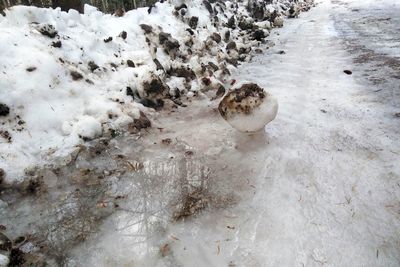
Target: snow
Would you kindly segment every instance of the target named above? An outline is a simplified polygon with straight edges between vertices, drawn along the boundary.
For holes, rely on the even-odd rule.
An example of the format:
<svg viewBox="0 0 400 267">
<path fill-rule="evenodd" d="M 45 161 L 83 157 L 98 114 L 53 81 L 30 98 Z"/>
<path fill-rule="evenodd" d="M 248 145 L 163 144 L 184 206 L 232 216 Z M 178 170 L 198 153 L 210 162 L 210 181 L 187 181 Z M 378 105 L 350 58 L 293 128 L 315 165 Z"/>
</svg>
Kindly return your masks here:
<svg viewBox="0 0 400 267">
<path fill-rule="evenodd" d="M 50 9 L 21 6 L 15 6 L 5 11 L 6 16 L 1 16 L 0 25 L 0 55 L 2 59 L 0 66 L 0 99 L 11 108 L 11 114 L 3 121 L 3 131 L 12 136 L 10 140 L 1 139 L 1 157 L 0 168 L 5 169 L 7 182 L 22 181 L 27 170 L 65 160 L 86 140 L 108 135 L 114 130 L 124 130 L 133 120 L 138 118 L 139 110 L 144 110 L 143 106 L 126 94 L 127 87 L 142 98 L 147 96 L 143 87 L 143 82 L 156 76 L 171 87 L 170 93 L 179 90 L 184 95 L 190 91 L 198 92 L 202 90 L 200 82 L 204 67 L 211 62 L 220 68 L 213 74 L 209 74 L 215 85 L 228 83 L 226 68 L 231 72 L 235 69 L 232 65 L 226 66 L 225 58 L 229 57 L 236 61 L 240 54 L 234 50 L 226 51 L 224 42 L 217 43 L 209 38 L 212 34 L 225 31 L 224 23 L 235 13 L 237 21 L 242 15 L 246 19 L 248 12 L 242 4 L 238 6 L 238 13 L 234 4 L 227 1 L 224 8 L 213 3 L 214 8 L 219 9 L 218 22 L 214 22 L 201 0 L 194 0 L 187 3 L 188 7 L 184 16 L 177 14 L 173 3 L 157 3 L 149 15 L 147 7 L 127 12 L 122 18 L 100 13 L 93 7 L 85 5 L 83 15 L 75 11 L 63 12 L 59 9 Z M 158 70 L 154 58 L 158 60 L 165 70 L 184 66 L 193 69 L 196 74 L 196 79 L 187 84 L 175 77 L 168 77 L 163 70 Z M 157 35 L 162 32 L 167 33 L 180 44 L 180 58 L 176 58 L 175 52 L 164 49 L 159 44 L 159 39 Z M 237 29 L 230 29 L 230 41 L 236 41 L 238 49 L 242 48 L 246 49 L 259 45 L 258 41 L 248 39 Z M 192 36 L 187 30 L 189 21 L 192 16 L 198 16 L 198 24 Z M 281 2 L 275 2 L 267 7 L 272 11 L 277 10 L 284 13 Z M 142 23 L 151 26 L 152 32 L 145 34 L 141 27 Z M 265 22 L 259 26 L 268 29 L 272 26 Z M 136 66 L 126 66 L 130 59 Z M 249 60 L 251 56 L 247 55 L 244 60 Z M 215 99 L 215 94 L 209 97 Z"/>
<path fill-rule="evenodd" d="M 398 3 L 391 1 L 346 1 L 323 1 L 309 13 L 301 14 L 299 19 L 286 21 L 282 29 L 272 31 L 264 54 L 254 56 L 254 60 L 238 69 L 230 68 L 235 79 L 255 82 L 273 94 L 280 103 L 279 114 L 263 132 L 249 135 L 231 129 L 218 114 L 216 101 L 212 101 L 201 93 L 200 85 L 195 81 L 187 95 L 193 103 L 185 109 L 159 111 L 152 119 L 153 126 L 145 136 L 125 136 L 111 141 L 103 154 L 93 159 L 92 155 L 77 157 L 76 163 L 55 172 L 50 168 L 44 176 L 45 184 L 52 190 L 40 198 L 22 198 L 13 203 L 5 203 L 0 212 L 8 231 L 16 236 L 33 232 L 38 235 L 50 234 L 52 240 L 47 243 L 61 246 L 66 266 L 250 266 L 398 266 L 400 262 L 398 250 L 400 222 L 398 211 L 400 191 L 399 142 L 398 120 L 392 116 L 398 111 L 397 78 L 378 85 L 368 82 L 369 70 L 379 67 L 353 63 L 353 59 L 364 50 L 352 50 L 350 38 L 359 45 L 393 56 L 399 51 L 397 40 L 381 28 L 386 44 L 374 44 L 369 21 L 365 39 L 355 35 L 361 31 L 350 24 L 363 25 L 365 13 L 374 20 L 376 9 L 386 14 L 396 14 L 390 7 L 398 7 Z M 81 142 L 79 133 L 94 137 L 107 130 L 104 125 L 127 124 L 144 109 L 119 90 L 129 83 L 141 87 L 140 80 L 154 70 L 151 53 L 147 49 L 131 51 L 125 43 L 116 36 L 129 25 L 127 43 L 146 46 L 143 35 L 132 37 L 131 31 L 141 32 L 136 25 L 158 19 L 142 10 L 128 14 L 127 18 L 135 19 L 144 16 L 133 23 L 122 18 L 118 27 L 111 23 L 120 20 L 100 13 L 86 6 L 84 16 L 59 12 L 61 19 L 55 21 L 57 31 L 63 24 L 75 27 L 66 29 L 73 42 L 65 41 L 65 47 L 71 49 L 62 57 L 84 61 L 95 60 L 102 68 L 111 57 L 103 56 L 118 46 L 125 48 L 120 57 L 145 64 L 136 68 L 121 67 L 102 76 L 97 71 L 91 73 L 78 65 L 73 67 L 93 80 L 95 86 L 70 79 L 69 70 L 54 63 L 59 55 L 52 58 L 48 52 L 63 53 L 48 46 L 40 34 L 29 46 L 40 54 L 41 49 L 46 49 L 42 57 L 36 58 L 23 49 L 14 50 L 7 45 L 2 45 L 9 54 L 17 51 L 39 69 L 29 73 L 16 66 L 14 78 L 0 77 L 1 88 L 11 88 L 8 93 L 16 95 L 7 103 L 15 113 L 14 101 L 25 108 L 19 113 L 26 123 L 32 136 L 44 138 L 38 141 L 22 131 L 20 141 L 7 148 L 17 156 L 4 162 L 18 169 L 37 161 L 38 146 L 65 146 L 63 152 Z M 201 189 L 207 206 L 204 210 L 180 220 L 174 219 L 177 207 L 193 189 Z M 19 37 L 14 40 L 11 33 L 6 35 L 12 42 L 23 38 L 24 33 L 33 34 L 25 23 L 16 23 L 0 17 L 2 35 L 12 27 Z M 34 91 L 37 86 L 46 85 L 51 79 L 42 70 L 42 61 L 48 74 L 60 75 L 57 95 Z M 92 233 L 79 243 L 68 244 L 75 232 L 64 230 L 65 223 L 71 228 L 83 228 Z M 112 209 L 109 204 L 118 203 L 119 207 L 91 227 L 93 217 L 85 217 Z M 208 62 L 210 57 L 192 56 L 191 66 L 195 69 Z M 183 88 L 185 79 L 175 77 L 166 81 L 170 87 Z M 388 69 L 381 65 L 373 75 L 388 78 Z M 55 11 L 40 10 L 40 17 L 51 20 Z M 84 59 L 77 51 L 77 42 L 91 56 Z M 165 54 L 158 51 L 160 63 L 173 64 Z M 19 57 L 5 57 L 7 69 L 14 64 L 12 59 L 23 60 Z M 35 86 L 24 83 L 26 75 L 39 75 L 31 81 Z M 86 38 L 79 23 L 92 30 Z M 102 40 L 111 34 L 115 40 L 105 45 Z M 36 104 L 30 107 L 28 97 L 22 97 L 27 91 Z M 119 115 L 117 119 L 109 121 L 109 111 Z M 183 32 L 171 29 L 172 36 L 178 38 Z M 82 174 L 88 170 L 94 172 L 95 179 Z M 16 20 L 23 20 L 27 10 L 20 10 L 23 15 L 16 16 Z M 358 15 L 352 13 L 351 8 L 364 10 Z M 165 15 L 163 21 L 174 23 L 170 16 Z M 352 69 L 353 75 L 343 74 L 344 69 Z M 123 105 L 109 99 L 124 99 Z M 21 91 L 14 90 L 13 83 L 18 83 Z M 119 202 L 115 202 L 115 196 L 124 196 Z M 162 141 L 168 138 L 171 142 L 168 146 Z M 70 107 L 62 109 L 65 103 L 72 103 Z M 213 82 L 222 81 L 212 76 Z M 50 103 L 55 112 L 45 104 Z M 58 99 L 67 99 L 63 104 Z"/>
<path fill-rule="evenodd" d="M 398 266 L 400 262 L 398 247 L 400 221 L 398 215 L 386 207 L 399 201 L 399 162 L 398 152 L 400 148 L 395 136 L 399 134 L 391 131 L 394 120 L 385 118 L 388 107 L 369 103 L 362 99 L 366 89 L 364 84 L 359 84 L 355 78 L 342 74 L 343 69 L 353 65 L 351 58 L 343 48 L 331 23 L 332 5 L 328 2 L 323 2 L 319 6 L 296 21 L 292 21 L 275 36 L 276 48 L 240 69 L 241 79 L 253 80 L 276 95 L 280 103 L 280 114 L 267 131 L 268 145 L 265 145 L 260 168 L 264 170 L 254 183 L 256 187 L 255 195 L 232 210 L 235 220 L 220 214 L 208 214 L 192 224 L 197 230 L 191 232 L 191 225 L 175 226 L 171 231 L 179 237 L 186 237 L 176 248 L 187 256 L 180 258 L 182 266 L 197 266 L 191 259 L 196 257 L 197 251 L 201 250 L 204 258 L 210 261 L 209 266 L 222 266 L 216 258 L 215 240 L 221 240 L 221 251 L 218 259 L 226 257 L 225 265 L 231 260 L 238 266 Z M 231 234 L 227 234 L 226 225 L 234 225 L 238 230 Z M 285 55 L 276 54 L 281 49 L 286 51 Z"/>
<path fill-rule="evenodd" d="M 143 92 L 143 82 L 155 75 L 170 86 L 170 92 L 178 89 L 182 95 L 192 96 L 191 91 L 199 93 L 202 89 L 200 79 L 204 72 L 203 68 L 211 62 L 220 68 L 213 74 L 209 74 L 214 84 L 228 85 L 227 70 L 231 72 L 236 68 L 224 61 L 228 56 L 236 60 L 240 55 L 235 51 L 226 51 L 224 42 L 217 43 L 210 38 L 211 33 L 223 33 L 228 29 L 223 26 L 230 16 L 236 13 L 237 19 L 248 14 L 244 6 L 239 4 L 238 11 L 230 0 L 225 3 L 225 12 L 221 6 L 213 4 L 218 11 L 218 23 L 214 22 L 201 0 L 194 0 L 187 3 L 186 16 L 174 15 L 176 6 L 171 3 L 157 3 L 149 15 L 147 7 L 127 12 L 122 18 L 100 13 L 93 7 L 85 5 L 83 15 L 75 11 L 63 12 L 59 9 L 15 6 L 5 11 L 6 16 L 0 16 L 0 56 L 3 60 L 0 64 L 0 98 L 3 103 L 10 107 L 11 113 L 6 119 L 2 119 L 2 130 L 11 136 L 11 140 L 0 139 L 1 158 L 0 167 L 5 170 L 7 183 L 21 182 L 27 170 L 42 166 L 50 166 L 55 162 L 68 161 L 68 157 L 86 140 L 110 134 L 113 130 L 124 130 L 145 108 L 126 93 L 127 87 L 142 97 L 147 95 Z M 196 79 L 187 84 L 175 77 L 169 77 L 161 70 L 157 70 L 153 59 L 157 59 L 166 71 L 171 67 L 188 66 L 196 72 Z M 158 35 L 161 31 L 169 34 L 180 43 L 180 58 L 176 58 L 173 52 L 158 47 Z M 258 46 L 259 42 L 244 37 L 239 28 L 230 29 L 230 41 L 236 41 L 238 49 Z M 198 25 L 192 36 L 187 30 L 190 16 L 198 16 Z M 282 12 L 281 3 L 276 1 L 267 8 Z M 140 25 L 150 25 L 153 29 L 151 33 L 145 34 Z M 264 22 L 259 26 L 268 29 L 272 26 Z M 134 63 L 135 67 L 126 66 L 129 59 Z M 182 46 L 188 42 L 194 42 L 191 46 Z M 124 30 L 127 38 L 122 38 Z M 150 41 L 150 45 L 146 42 L 147 37 Z M 252 57 L 247 55 L 245 61 Z"/>
<path fill-rule="evenodd" d="M 110 63 L 110 53 L 115 50 L 100 39 L 96 35 L 104 36 L 100 24 L 94 24 L 96 13 L 84 18 L 72 11 L 68 13 L 30 7 L 14 7 L 7 15 L 0 27 L 2 38 L 0 43 L 2 62 L 0 67 L 2 71 L 0 84 L 2 101 L 11 107 L 11 117 L 20 116 L 24 122 L 24 129 L 12 134 L 12 143 L 1 143 L 2 155 L 1 167 L 5 170 L 10 181 L 21 179 L 23 171 L 27 167 L 45 163 L 49 155 L 54 158 L 68 155 L 82 140 L 78 139 L 78 134 L 88 134 L 91 138 L 100 134 L 99 125 L 103 123 L 109 123 L 108 114 L 114 114 L 119 116 L 135 114 L 138 107 L 122 91 L 123 81 L 127 81 L 132 72 L 125 70 L 117 74 L 106 73 L 102 77 L 95 73 L 88 73 L 82 62 L 86 64 L 90 61 L 94 61 L 100 66 Z M 52 39 L 42 36 L 35 30 L 35 25 L 29 26 L 30 22 L 53 23 L 57 31 L 62 34 L 62 50 L 51 47 Z M 84 81 L 73 81 L 70 76 L 70 71 L 77 71 L 95 83 L 93 84 Z M 116 98 L 127 101 L 122 105 L 115 102 Z M 10 119 L 8 126 L 12 129 L 16 127 Z M 29 72 L 25 71 L 29 67 L 35 67 L 35 71 Z M 60 63 L 60 58 L 68 64 Z M 85 121 L 92 125 L 84 126 Z M 87 120 L 87 116 L 92 116 L 91 120 Z M 116 48 L 122 46 L 115 43 Z M 71 20 L 76 24 L 71 26 Z M 90 30 L 84 31 L 85 26 Z"/>
<path fill-rule="evenodd" d="M 82 116 L 75 125 L 76 129 L 75 129 L 78 135 L 88 139 L 93 139 L 97 137 L 101 136 L 102 130 L 101 123 L 97 120 L 94 118 L 90 116 Z"/>
<path fill-rule="evenodd" d="M 211 115 L 195 109 L 177 116 L 183 122 L 173 126 L 173 130 L 164 122 L 170 136 L 175 135 L 186 142 L 203 156 L 215 151 L 213 156 L 201 157 L 202 162 L 211 168 L 215 177 L 213 187 L 222 195 L 231 190 L 242 197 L 236 206 L 219 209 L 210 209 L 193 218 L 180 222 L 168 223 L 162 232 L 151 232 L 149 241 L 132 246 L 137 234 L 143 233 L 138 226 L 128 231 L 117 232 L 127 240 L 119 244 L 115 252 L 109 246 L 115 238 L 115 232 L 109 230 L 110 225 L 125 225 L 125 220 L 120 217 L 111 218 L 104 226 L 101 236 L 76 249 L 76 262 L 83 260 L 85 265 L 107 266 L 106 260 L 117 252 L 122 265 L 124 255 L 135 253 L 136 264 L 140 266 L 383 266 L 398 266 L 400 262 L 398 247 L 400 220 L 397 212 L 400 190 L 398 185 L 400 174 L 398 132 L 392 130 L 396 122 L 384 114 L 395 111 L 388 106 L 368 101 L 368 95 L 375 88 L 359 79 L 357 75 L 349 76 L 342 72 L 348 68 L 357 69 L 339 36 L 341 28 L 335 28 L 333 18 L 335 4 L 325 1 L 309 13 L 301 15 L 299 20 L 289 21 L 281 31 L 271 33 L 276 46 L 250 63 L 240 67 L 237 73 L 241 80 L 252 80 L 273 93 L 280 101 L 280 114 L 266 130 L 265 135 L 240 135 L 227 129 Z M 169 244 L 170 252 L 166 257 L 161 257 L 158 250 L 164 243 Z M 102 252 L 91 258 L 83 251 L 89 247 Z M 187 113 L 196 114 L 196 120 L 192 122 L 186 118 L 191 116 Z M 287 54 L 278 54 L 283 49 Z"/>
<path fill-rule="evenodd" d="M 74 151 L 76 145 L 83 142 L 77 135 L 86 135 L 90 138 L 98 137 L 101 133 L 100 124 L 113 128 L 121 128 L 138 116 L 139 104 L 134 103 L 130 97 L 125 94 L 126 85 L 138 84 L 152 68 L 147 65 L 152 58 L 139 24 L 146 23 L 153 25 L 161 25 L 175 36 L 182 35 L 184 24 L 170 15 L 172 6 L 165 5 L 161 8 L 156 8 L 153 15 L 148 15 L 145 8 L 130 12 L 123 18 L 116 18 L 97 11 L 93 7 L 85 6 L 85 14 L 81 15 L 72 10 L 67 13 L 56 10 L 17 6 L 6 12 L 6 17 L 1 17 L 0 32 L 2 37 L 0 41 L 0 55 L 2 59 L 0 76 L 0 99 L 11 108 L 10 118 L 19 116 L 24 124 L 20 127 L 11 119 L 5 122 L 5 129 L 12 130 L 12 143 L 1 142 L 2 159 L 0 165 L 6 172 L 8 181 L 22 180 L 24 169 L 38 165 L 51 163 L 51 158 L 65 157 Z M 48 26 L 52 24 L 60 36 L 53 39 L 42 36 L 37 30 Z M 119 70 L 109 67 L 111 63 L 118 65 L 130 58 L 137 64 L 145 64 L 134 69 L 121 66 Z M 76 71 L 85 77 L 81 80 L 73 81 L 70 76 L 70 71 Z M 91 74 L 87 67 L 91 60 L 100 67 Z M 123 29 L 129 32 L 126 42 L 118 36 Z M 61 49 L 52 47 L 51 43 L 59 39 L 63 45 Z M 113 42 L 107 43 L 102 41 L 109 36 L 113 36 Z M 25 70 L 30 67 L 35 68 L 31 73 Z M 116 119 L 108 119 L 111 114 Z"/>
</svg>

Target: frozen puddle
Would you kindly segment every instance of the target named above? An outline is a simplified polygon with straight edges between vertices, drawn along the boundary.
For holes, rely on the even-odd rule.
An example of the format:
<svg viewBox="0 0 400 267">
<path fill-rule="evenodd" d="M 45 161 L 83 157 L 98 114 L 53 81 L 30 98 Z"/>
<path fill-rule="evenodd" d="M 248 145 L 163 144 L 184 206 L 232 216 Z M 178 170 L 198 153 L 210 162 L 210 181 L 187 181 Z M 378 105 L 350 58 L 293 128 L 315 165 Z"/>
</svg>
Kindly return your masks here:
<svg viewBox="0 0 400 267">
<path fill-rule="evenodd" d="M 22 251 L 31 252 L 34 265 L 44 261 L 51 265 L 82 266 L 180 266 L 186 257 L 184 251 L 193 252 L 200 245 L 184 247 L 186 242 L 190 242 L 191 234 L 183 232 L 195 230 L 193 224 L 215 212 L 236 218 L 229 210 L 244 198 L 254 193 L 254 177 L 263 171 L 263 149 L 269 144 L 265 134 L 243 135 L 230 128 L 217 112 L 217 102 L 211 103 L 207 100 L 197 100 L 188 107 L 169 114 L 165 112 L 154 113 L 152 129 L 142 137 L 136 136 L 116 138 L 110 142 L 102 141 L 73 155 L 70 163 L 65 167 L 54 169 L 40 170 L 32 174 L 32 182 L 26 182 L 25 189 L 9 189 L 4 191 L 3 200 L 15 204 L 1 208 L 2 223 L 7 226 L 9 237 L 28 236 L 29 241 L 22 246 Z M 213 240 L 210 254 L 218 247 Z M 234 233 L 234 226 L 229 231 Z"/>
<path fill-rule="evenodd" d="M 143 167 L 127 179 L 128 185 L 117 182 L 114 186 L 122 188 L 113 194 L 126 196 L 121 202 L 117 211 L 103 223 L 98 234 L 89 241 L 74 249 L 72 254 L 71 265 L 75 262 L 79 266 L 123 266 L 127 264 L 143 266 L 185 266 L 191 262 L 196 265 L 204 257 L 204 266 L 208 265 L 208 255 L 213 255 L 217 247 L 215 241 L 197 240 L 198 244 L 191 239 L 197 239 L 202 230 L 214 230 L 216 223 L 210 215 L 214 212 L 234 216 L 228 210 L 233 207 L 245 196 L 253 193 L 252 177 L 261 171 L 262 162 L 259 158 L 260 149 L 266 145 L 267 141 L 264 135 L 243 136 L 228 128 L 227 124 L 217 115 L 216 107 L 205 107 L 206 102 L 200 101 L 189 108 L 168 115 L 156 121 L 155 130 L 146 135 L 143 141 L 148 143 L 139 151 L 132 147 L 134 140 L 124 140 L 117 145 L 124 148 L 117 150 L 131 160 L 137 155 L 141 156 L 134 162 L 143 162 Z M 199 253 L 199 260 L 193 261 L 193 252 Z M 211 242 L 207 249 L 202 241 Z M 202 226 L 202 220 L 206 219 L 210 221 Z M 214 238 L 218 236 L 207 235 L 203 238 Z M 199 250 L 205 250 L 204 256 Z M 224 262 L 214 257 L 219 262 Z"/>
<path fill-rule="evenodd" d="M 325 1 L 296 20 L 289 20 L 284 28 L 271 34 L 271 40 L 276 44 L 263 55 L 256 56 L 253 62 L 239 68 L 237 80 L 249 80 L 269 89 L 279 99 L 280 109 L 277 119 L 268 126 L 265 133 L 245 136 L 233 130 L 218 115 L 215 104 L 202 99 L 173 113 L 153 114 L 153 128 L 138 140 L 123 137 L 115 139 L 109 144 L 100 143 L 79 153 L 69 166 L 54 170 L 44 170 L 32 175 L 42 177 L 47 191 L 34 183 L 28 186 L 31 194 L 10 189 L 2 195 L 14 205 L 2 206 L 0 216 L 10 236 L 31 235 L 21 249 L 33 252 L 32 262 L 48 262 L 50 266 L 181 266 L 185 267 L 238 266 L 254 267 L 273 266 L 398 266 L 400 262 L 399 248 L 400 236 L 399 198 L 400 194 L 398 161 L 400 152 L 398 121 L 391 116 L 396 110 L 384 101 L 391 96 L 383 94 L 379 102 L 374 94 L 374 85 L 365 82 L 362 74 L 345 75 L 344 69 L 362 70 L 362 65 L 355 65 L 343 41 L 342 23 L 334 12 L 349 12 L 354 1 Z"/>
</svg>

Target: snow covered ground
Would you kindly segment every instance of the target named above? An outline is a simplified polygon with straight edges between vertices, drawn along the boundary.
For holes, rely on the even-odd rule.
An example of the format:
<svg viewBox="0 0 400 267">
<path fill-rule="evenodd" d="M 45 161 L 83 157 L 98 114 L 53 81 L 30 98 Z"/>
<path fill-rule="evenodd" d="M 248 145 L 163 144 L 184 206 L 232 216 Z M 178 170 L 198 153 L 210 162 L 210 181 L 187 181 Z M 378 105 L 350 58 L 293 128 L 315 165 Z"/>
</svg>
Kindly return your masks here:
<svg viewBox="0 0 400 267">
<path fill-rule="evenodd" d="M 204 97 L 174 112 L 166 110 L 148 115 L 153 121 L 153 127 L 144 135 L 114 138 L 109 144 L 97 144 L 81 150 L 73 164 L 56 169 L 46 169 L 34 175 L 43 177 L 48 191 L 35 197 L 12 191 L 3 193 L 0 214 L 10 236 L 35 234 L 21 249 L 46 258 L 50 265 L 83 266 L 250 266 L 400 266 L 400 185 L 399 102 L 400 40 L 396 31 L 400 26 L 399 18 L 395 16 L 400 10 L 400 5 L 395 1 L 326 0 L 307 13 L 301 14 L 299 19 L 288 21 L 284 28 L 272 31 L 265 53 L 256 56 L 252 62 L 243 65 L 232 75 L 235 79 L 252 81 L 269 90 L 278 98 L 280 109 L 277 117 L 266 129 L 265 133 L 249 135 L 236 132 L 217 114 L 217 104 Z M 352 75 L 344 74 L 344 70 L 352 70 Z"/>
</svg>

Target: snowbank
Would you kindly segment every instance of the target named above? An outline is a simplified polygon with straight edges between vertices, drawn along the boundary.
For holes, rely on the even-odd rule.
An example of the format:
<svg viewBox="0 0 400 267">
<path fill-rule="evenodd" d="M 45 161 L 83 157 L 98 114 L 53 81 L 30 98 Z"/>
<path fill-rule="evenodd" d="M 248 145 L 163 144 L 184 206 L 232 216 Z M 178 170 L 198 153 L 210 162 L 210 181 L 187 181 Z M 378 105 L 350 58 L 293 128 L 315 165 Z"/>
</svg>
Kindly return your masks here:
<svg viewBox="0 0 400 267">
<path fill-rule="evenodd" d="M 294 5 L 293 1 L 275 1 L 267 5 L 253 0 L 250 6 L 230 1 L 211 3 L 207 1 L 194 0 L 184 4 L 175 4 L 171 2 L 157 3 L 152 9 L 142 8 L 128 12 L 122 18 L 104 14 L 86 4 L 84 14 L 71 10 L 67 13 L 60 10 L 18 6 L 6 11 L 6 17 L 0 16 L 0 103 L 10 110 L 0 115 L 0 147 L 1 155 L 0 168 L 5 170 L 7 182 L 20 181 L 26 171 L 37 166 L 54 163 L 58 160 L 68 161 L 68 156 L 82 143 L 103 136 L 111 139 L 117 131 L 123 131 L 140 119 L 140 112 L 149 113 L 151 108 L 158 109 L 163 107 L 176 108 L 189 97 L 196 96 L 209 97 L 211 102 L 222 96 L 229 85 L 229 73 L 241 61 L 249 61 L 252 56 L 252 50 L 262 43 L 277 20 L 280 26 L 283 16 L 296 16 L 299 10 L 309 8 L 311 1 L 304 0 Z"/>
</svg>

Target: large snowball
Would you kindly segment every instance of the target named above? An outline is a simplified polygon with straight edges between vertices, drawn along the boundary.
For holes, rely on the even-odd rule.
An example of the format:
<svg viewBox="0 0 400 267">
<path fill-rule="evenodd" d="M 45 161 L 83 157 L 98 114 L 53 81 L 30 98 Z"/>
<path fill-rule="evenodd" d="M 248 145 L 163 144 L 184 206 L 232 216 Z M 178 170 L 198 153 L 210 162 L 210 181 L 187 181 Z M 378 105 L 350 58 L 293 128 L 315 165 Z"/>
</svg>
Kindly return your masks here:
<svg viewBox="0 0 400 267">
<path fill-rule="evenodd" d="M 246 83 L 232 90 L 225 95 L 219 105 L 219 111 L 223 118 L 234 128 L 242 132 L 256 132 L 264 129 L 265 125 L 272 121 L 276 117 L 278 109 L 278 103 L 275 97 L 274 97 L 256 84 L 252 83 Z"/>
</svg>

